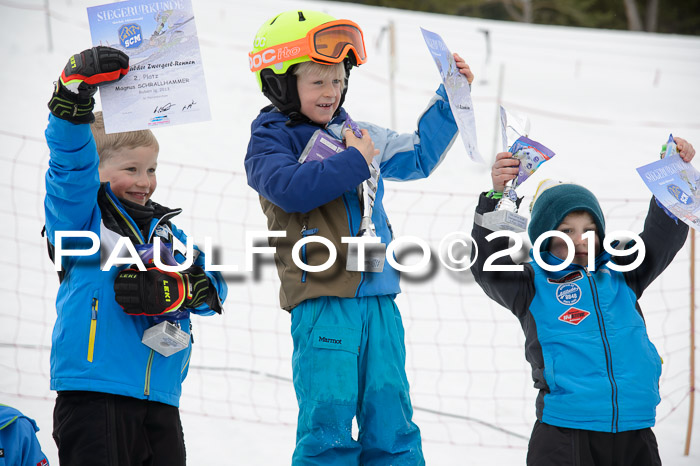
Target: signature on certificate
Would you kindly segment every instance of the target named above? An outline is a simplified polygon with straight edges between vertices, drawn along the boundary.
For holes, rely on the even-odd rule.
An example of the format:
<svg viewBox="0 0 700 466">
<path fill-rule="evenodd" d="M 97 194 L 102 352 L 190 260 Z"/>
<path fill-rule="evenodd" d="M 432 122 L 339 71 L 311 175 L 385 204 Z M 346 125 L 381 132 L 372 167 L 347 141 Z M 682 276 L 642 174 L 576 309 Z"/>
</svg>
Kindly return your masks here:
<svg viewBox="0 0 700 466">
<path fill-rule="evenodd" d="M 161 106 L 156 106 L 153 112 L 154 113 L 160 113 L 165 112 L 171 109 L 174 105 L 175 104 L 169 103 L 168 103 Z"/>
<path fill-rule="evenodd" d="M 198 103 L 193 99 L 192 98 L 191 103 L 187 104 L 182 107 L 182 111 L 186 111 L 194 109 L 192 108 Z"/>
</svg>

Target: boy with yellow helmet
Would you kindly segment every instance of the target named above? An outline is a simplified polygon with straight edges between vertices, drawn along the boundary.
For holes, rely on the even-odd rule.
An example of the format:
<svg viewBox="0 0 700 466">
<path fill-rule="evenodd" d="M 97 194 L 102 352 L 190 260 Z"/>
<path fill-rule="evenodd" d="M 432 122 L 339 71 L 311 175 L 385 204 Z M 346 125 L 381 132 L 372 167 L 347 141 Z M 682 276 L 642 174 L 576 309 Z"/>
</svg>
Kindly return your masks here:
<svg viewBox="0 0 700 466">
<path fill-rule="evenodd" d="M 347 130 L 348 116 L 343 107 L 350 69 L 367 61 L 362 31 L 356 23 L 309 10 L 283 12 L 265 22 L 258 32 L 249 59 L 250 70 L 255 73 L 262 92 L 274 104 L 263 108 L 253 123 L 245 164 L 249 185 L 258 192 L 270 229 L 286 231 L 286 237 L 270 239 L 281 282 L 280 306 L 291 313 L 294 350 L 292 361 L 299 413 L 293 464 L 325 464 L 424 465 L 419 428 L 414 424 L 405 369 L 404 331 L 394 297 L 400 292 L 398 272 L 385 261 L 380 271 L 362 272 L 347 270 L 348 246 L 341 238 L 357 236 L 363 213 L 356 187 L 372 177 L 374 201 L 371 217 L 377 235 L 385 245 L 394 237 L 382 203 L 384 179 L 407 180 L 427 177 L 445 157 L 458 131 L 442 84 L 419 120 L 416 133 L 398 134 L 370 123 L 358 122 L 359 130 Z M 313 236 L 332 243 L 338 256 L 328 270 L 308 273 L 295 265 L 292 252 L 297 241 Z M 319 133 L 343 143 L 345 148 L 321 161 L 299 162 L 301 156 Z M 329 248 L 318 242 L 307 242 L 296 255 L 310 267 L 326 263 Z M 455 54 L 458 69 L 472 82 L 474 77 L 465 61 Z M 352 420 L 356 416 L 359 429 L 358 440 L 352 439 Z"/>
<path fill-rule="evenodd" d="M 292 11 L 283 13 L 264 23 L 256 35 L 253 49 L 249 55 L 249 68 L 254 72 L 263 93 L 277 109 L 294 119 L 303 118 L 299 113 L 299 98 L 296 87 L 296 76 L 292 68 L 298 64 L 311 61 L 327 65 L 342 63 L 348 77 L 351 67 L 366 63 L 366 55 L 362 32 L 358 25 L 348 20 L 337 20 L 328 14 L 307 10 L 296 12 Z M 347 77 L 338 106 L 342 106 L 347 88 Z"/>
</svg>

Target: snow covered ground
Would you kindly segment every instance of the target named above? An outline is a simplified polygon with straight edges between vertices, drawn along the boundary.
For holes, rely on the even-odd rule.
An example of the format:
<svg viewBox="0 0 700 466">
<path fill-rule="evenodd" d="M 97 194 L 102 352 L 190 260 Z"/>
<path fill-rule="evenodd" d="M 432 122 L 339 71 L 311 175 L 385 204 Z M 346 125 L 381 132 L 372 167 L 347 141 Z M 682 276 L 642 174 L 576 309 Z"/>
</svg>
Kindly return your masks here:
<svg viewBox="0 0 700 466">
<path fill-rule="evenodd" d="M 495 136 L 497 103 L 530 116 L 532 136 L 558 153 L 519 190 L 527 205 L 539 180 L 550 177 L 581 182 L 599 196 L 609 222 L 608 230 L 640 229 L 649 196 L 634 168 L 654 160 L 669 133 L 687 138 L 700 150 L 700 87 L 700 39 L 694 37 L 525 25 L 409 12 L 332 2 L 265 0 L 256 1 L 193 0 L 212 113 L 211 122 L 158 129 L 161 147 L 157 201 L 185 209 L 177 225 L 196 237 L 211 236 L 221 247 L 221 263 L 243 265 L 243 232 L 266 227 L 256 194 L 246 186 L 243 163 L 251 121 L 266 102 L 247 67 L 247 54 L 258 26 L 271 15 L 292 8 L 311 8 L 356 21 L 364 29 L 370 61 L 352 72 L 346 108 L 356 121 L 368 121 L 410 132 L 440 79 L 420 33 L 419 26 L 441 34 L 448 46 L 468 60 L 477 77 L 472 89 L 481 155 L 492 158 L 500 144 Z M 45 15 L 43 0 L 0 0 L 0 28 L 3 32 L 1 82 L 3 110 L 0 114 L 0 187 L 3 248 L 0 323 L 0 402 L 15 406 L 38 421 L 40 441 L 52 464 L 58 464 L 51 431 L 54 394 L 48 390 L 48 359 L 57 283 L 39 234 L 43 223 L 43 175 L 48 157 L 43 138 L 51 86 L 70 55 L 91 46 L 85 7 L 100 3 L 81 0 L 49 0 L 50 16 Z M 405 276 L 399 303 L 406 327 L 409 381 L 429 465 L 523 465 L 536 396 L 523 355 L 521 330 L 515 318 L 491 303 L 474 284 L 469 273 L 450 273 L 435 260 L 426 272 Z M 227 463 L 250 465 L 288 464 L 294 445 L 296 403 L 291 383 L 289 317 L 277 308 L 277 279 L 273 266 L 264 262 L 256 274 L 231 274 L 225 316 L 195 321 L 196 345 L 189 376 L 183 388 L 182 413 L 190 465 Z M 641 301 L 650 334 L 665 361 L 656 431 L 664 465 L 688 465 L 700 462 L 700 423 L 696 421 L 690 457 L 683 457 L 689 393 L 688 271 L 690 254 L 688 244 Z M 388 184 L 385 203 L 397 236 L 418 235 L 435 247 L 452 230 L 470 231 L 477 193 L 489 187 L 488 167 L 472 164 L 458 140 L 447 158 L 429 180 Z M 388 35 L 383 31 L 392 19 L 396 28 L 395 122 L 391 122 Z"/>
</svg>

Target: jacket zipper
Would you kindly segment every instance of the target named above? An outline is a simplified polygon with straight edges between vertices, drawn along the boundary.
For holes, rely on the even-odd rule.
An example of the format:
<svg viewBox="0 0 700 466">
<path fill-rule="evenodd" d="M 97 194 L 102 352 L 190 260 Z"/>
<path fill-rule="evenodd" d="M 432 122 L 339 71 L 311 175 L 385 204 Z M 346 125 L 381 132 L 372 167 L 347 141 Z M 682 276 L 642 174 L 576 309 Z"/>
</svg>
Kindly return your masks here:
<svg viewBox="0 0 700 466">
<path fill-rule="evenodd" d="M 594 306 L 603 343 L 606 360 L 606 367 L 612 392 L 612 397 L 611 401 L 612 407 L 612 415 L 611 432 L 615 434 L 618 430 L 618 420 L 619 412 L 617 400 L 617 387 L 614 375 L 612 357 L 610 346 L 605 327 L 605 324 L 600 306 L 596 285 L 587 267 L 583 267 L 586 273 L 593 294 L 594 302 Z"/>
<path fill-rule="evenodd" d="M 185 372 L 189 365 L 191 357 L 192 345 L 194 344 L 193 331 L 193 325 L 191 320 L 190 319 L 189 325 L 190 337 L 190 341 L 191 343 L 189 348 L 188 349 L 189 353 L 181 371 L 181 374 Z"/>
<path fill-rule="evenodd" d="M 303 222 L 301 233 L 302 238 L 318 233 L 318 228 L 307 229 L 307 218 Z M 307 246 L 305 243 L 301 248 L 301 258 L 303 263 L 308 265 L 307 258 L 307 252 L 306 250 Z M 307 277 L 307 271 L 303 269 L 302 273 L 301 282 L 305 284 Z"/>
<path fill-rule="evenodd" d="M 181 371 L 181 374 L 185 372 L 189 365 L 191 357 L 191 347 L 190 350 L 186 360 Z"/>
<path fill-rule="evenodd" d="M 155 226 L 152 228 L 146 241 L 133 220 L 129 216 L 124 214 L 117 206 L 115 201 L 108 196 L 110 201 L 116 210 L 122 217 L 134 234 L 134 236 L 140 240 L 144 245 L 150 242 L 158 225 L 162 224 L 165 220 L 178 214 L 182 211 L 182 209 L 178 209 L 168 212 L 158 219 Z M 150 396 L 150 382 L 153 360 L 155 351 L 151 349 L 147 364 L 144 387 L 144 396 Z M 95 319 L 96 317 L 96 306 L 95 308 Z M 91 325 L 91 333 L 92 331 L 92 323 Z"/>
<path fill-rule="evenodd" d="M 93 361 L 95 341 L 98 310 L 98 305 L 99 303 L 96 292 L 92 299 L 91 310 L 91 316 L 89 336 L 88 350 L 87 357 L 88 362 L 92 363 Z"/>
<path fill-rule="evenodd" d="M 150 382 L 151 372 L 154 355 L 154 351 L 155 350 L 151 349 L 147 365 L 145 381 L 144 390 L 144 395 L 149 397 L 150 393 Z"/>
<path fill-rule="evenodd" d="M 351 209 L 348 201 L 344 194 L 342 197 L 345 207 L 348 219 L 349 236 L 354 236 L 358 231 L 352 232 L 353 228 L 352 219 Z M 360 294 L 360 290 L 364 284 L 365 278 L 365 272 L 360 272 L 360 282 L 359 282 L 355 292 L 355 297 L 358 297 Z"/>
<path fill-rule="evenodd" d="M 118 208 L 115 201 L 108 196 L 109 199 L 118 213 L 122 217 L 129 227 L 136 238 L 142 243 L 139 244 L 146 244 L 142 234 L 132 219 Z M 155 350 L 151 349 L 147 363 L 144 387 L 144 395 L 149 397 L 150 391 L 150 381 L 152 365 Z"/>
</svg>

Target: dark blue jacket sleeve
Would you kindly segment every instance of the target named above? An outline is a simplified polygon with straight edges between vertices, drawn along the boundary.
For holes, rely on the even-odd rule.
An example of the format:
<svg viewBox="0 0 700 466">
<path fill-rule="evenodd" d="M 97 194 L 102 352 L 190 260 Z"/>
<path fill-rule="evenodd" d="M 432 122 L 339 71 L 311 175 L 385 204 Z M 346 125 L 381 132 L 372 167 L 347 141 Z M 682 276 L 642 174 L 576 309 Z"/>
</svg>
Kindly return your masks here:
<svg viewBox="0 0 700 466">
<path fill-rule="evenodd" d="M 248 184 L 260 194 L 287 212 L 307 212 L 333 200 L 355 187 L 370 176 L 369 169 L 365 160 L 357 149 L 351 148 L 336 154 L 322 162 L 298 163 L 303 147 L 296 149 L 287 132 L 283 129 L 258 125 L 252 133 L 245 162 Z"/>
<path fill-rule="evenodd" d="M 626 282 L 638 298 L 642 296 L 643 291 L 650 285 L 652 281 L 664 271 L 684 244 L 688 235 L 689 227 L 684 223 L 672 218 L 657 204 L 656 200 L 652 198 L 644 225 L 644 229 L 640 234 L 645 248 L 646 254 L 644 259 L 638 267 L 624 274 Z M 630 264 L 636 259 L 637 254 L 632 255 L 613 258 L 615 263 L 622 265 Z M 630 242 L 625 248 L 630 248 L 634 244 Z"/>
<path fill-rule="evenodd" d="M 533 268 L 528 264 L 522 264 L 523 271 L 488 271 L 484 270 L 487 261 L 494 254 L 508 249 L 510 240 L 506 237 L 493 238 L 490 242 L 485 238 L 493 232 L 481 226 L 481 219 L 484 213 L 491 212 L 495 209 L 498 201 L 486 197 L 485 193 L 481 193 L 475 212 L 475 218 L 471 236 L 475 242 L 472 251 L 472 261 L 471 272 L 476 282 L 490 298 L 502 306 L 510 310 L 519 318 L 523 317 L 528 310 L 531 302 L 535 295 Z M 511 266 L 515 264 L 510 255 L 500 257 L 494 261 L 494 265 L 502 265 Z"/>
</svg>

